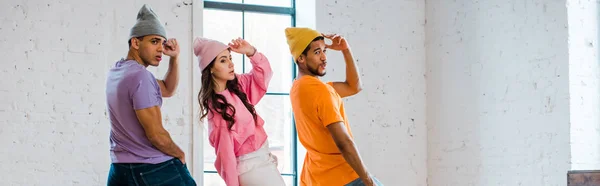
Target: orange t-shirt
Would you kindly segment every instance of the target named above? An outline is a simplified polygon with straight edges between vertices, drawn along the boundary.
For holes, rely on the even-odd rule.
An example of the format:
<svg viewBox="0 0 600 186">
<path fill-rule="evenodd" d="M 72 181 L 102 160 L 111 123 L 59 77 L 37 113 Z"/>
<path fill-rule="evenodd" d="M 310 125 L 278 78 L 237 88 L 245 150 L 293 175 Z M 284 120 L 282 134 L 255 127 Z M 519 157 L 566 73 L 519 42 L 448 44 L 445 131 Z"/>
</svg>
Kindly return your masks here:
<svg viewBox="0 0 600 186">
<path fill-rule="evenodd" d="M 307 150 L 300 179 L 302 186 L 342 186 L 360 177 L 345 160 L 335 143 L 329 131 L 325 126 L 337 122 L 344 122 L 346 129 L 352 138 L 352 133 L 345 114 L 343 102 L 339 95 L 332 86 L 331 82 L 325 83 L 315 77 L 309 76 L 304 76 L 294 81 L 290 93 L 290 97 L 298 134 L 299 140 Z"/>
</svg>

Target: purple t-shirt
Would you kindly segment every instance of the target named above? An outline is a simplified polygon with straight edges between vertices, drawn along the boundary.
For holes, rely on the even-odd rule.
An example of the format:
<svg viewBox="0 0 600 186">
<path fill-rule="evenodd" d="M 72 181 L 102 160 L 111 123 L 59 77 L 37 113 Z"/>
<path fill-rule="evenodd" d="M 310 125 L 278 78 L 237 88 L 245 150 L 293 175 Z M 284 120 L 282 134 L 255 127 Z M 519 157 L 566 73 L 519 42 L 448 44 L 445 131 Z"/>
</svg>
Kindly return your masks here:
<svg viewBox="0 0 600 186">
<path fill-rule="evenodd" d="M 121 59 L 110 70 L 107 75 L 106 89 L 107 109 L 111 124 L 110 139 L 110 145 L 111 159 L 113 163 L 149 163 L 153 164 L 160 163 L 173 158 L 165 154 L 152 145 L 146 136 L 145 132 L 136 115 L 135 110 L 157 106 L 162 107 L 162 98 L 160 88 L 153 74 L 142 65 L 133 60 L 125 60 Z"/>
</svg>

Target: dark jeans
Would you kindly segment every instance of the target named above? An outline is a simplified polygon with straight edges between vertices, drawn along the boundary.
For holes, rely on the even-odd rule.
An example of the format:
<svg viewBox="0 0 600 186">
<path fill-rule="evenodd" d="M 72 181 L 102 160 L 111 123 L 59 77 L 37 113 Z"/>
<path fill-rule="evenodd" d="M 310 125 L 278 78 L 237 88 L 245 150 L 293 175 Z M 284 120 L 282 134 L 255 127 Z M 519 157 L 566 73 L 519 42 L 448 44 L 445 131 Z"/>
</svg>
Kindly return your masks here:
<svg viewBox="0 0 600 186">
<path fill-rule="evenodd" d="M 112 163 L 108 175 L 107 185 L 110 186 L 181 186 L 196 186 L 195 182 L 188 170 L 186 165 L 185 165 L 178 159 L 175 158 L 158 164 L 128 163 Z"/>
<path fill-rule="evenodd" d="M 349 183 L 344 186 L 363 186 L 365 185 L 361 179 L 359 178 L 355 180 L 350 183 Z M 376 177 L 371 177 L 373 181 L 376 186 L 383 186 L 383 184 L 379 182 L 380 181 L 375 178 Z"/>
</svg>

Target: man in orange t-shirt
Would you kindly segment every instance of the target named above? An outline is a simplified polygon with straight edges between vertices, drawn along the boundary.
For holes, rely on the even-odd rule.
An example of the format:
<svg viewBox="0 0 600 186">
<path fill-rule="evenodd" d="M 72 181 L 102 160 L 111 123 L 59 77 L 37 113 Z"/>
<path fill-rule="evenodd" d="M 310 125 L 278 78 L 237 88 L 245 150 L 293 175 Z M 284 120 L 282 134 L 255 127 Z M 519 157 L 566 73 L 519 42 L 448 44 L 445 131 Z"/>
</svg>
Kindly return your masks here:
<svg viewBox="0 0 600 186">
<path fill-rule="evenodd" d="M 298 67 L 299 76 L 294 82 L 290 91 L 290 97 L 299 139 L 307 151 L 300 179 L 301 185 L 316 186 L 362 186 L 383 185 L 373 178 L 368 172 L 353 141 L 353 137 L 344 109 L 342 98 L 356 94 L 361 90 L 359 76 L 349 47 L 345 39 L 338 35 L 325 35 L 308 28 L 287 28 L 285 32 L 290 50 Z M 325 75 L 326 59 L 326 49 L 330 49 L 342 52 L 346 63 L 346 82 L 331 82 L 325 83 L 317 78 Z M 328 45 L 324 43 L 325 38 L 330 39 L 332 44 Z"/>
</svg>

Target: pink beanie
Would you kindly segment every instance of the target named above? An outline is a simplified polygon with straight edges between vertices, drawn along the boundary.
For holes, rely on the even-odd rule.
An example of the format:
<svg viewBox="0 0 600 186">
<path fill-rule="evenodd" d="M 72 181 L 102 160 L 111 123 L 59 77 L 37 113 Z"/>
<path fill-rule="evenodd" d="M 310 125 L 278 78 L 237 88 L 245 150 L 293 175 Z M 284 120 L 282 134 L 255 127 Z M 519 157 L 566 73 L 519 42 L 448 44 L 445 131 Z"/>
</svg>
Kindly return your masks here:
<svg viewBox="0 0 600 186">
<path fill-rule="evenodd" d="M 230 47 L 218 41 L 205 38 L 201 37 L 198 37 L 194 40 L 193 45 L 194 49 L 194 53 L 198 58 L 199 65 L 201 73 L 212 61 L 212 60 L 216 58 L 218 54 L 225 50 L 226 50 Z"/>
</svg>

